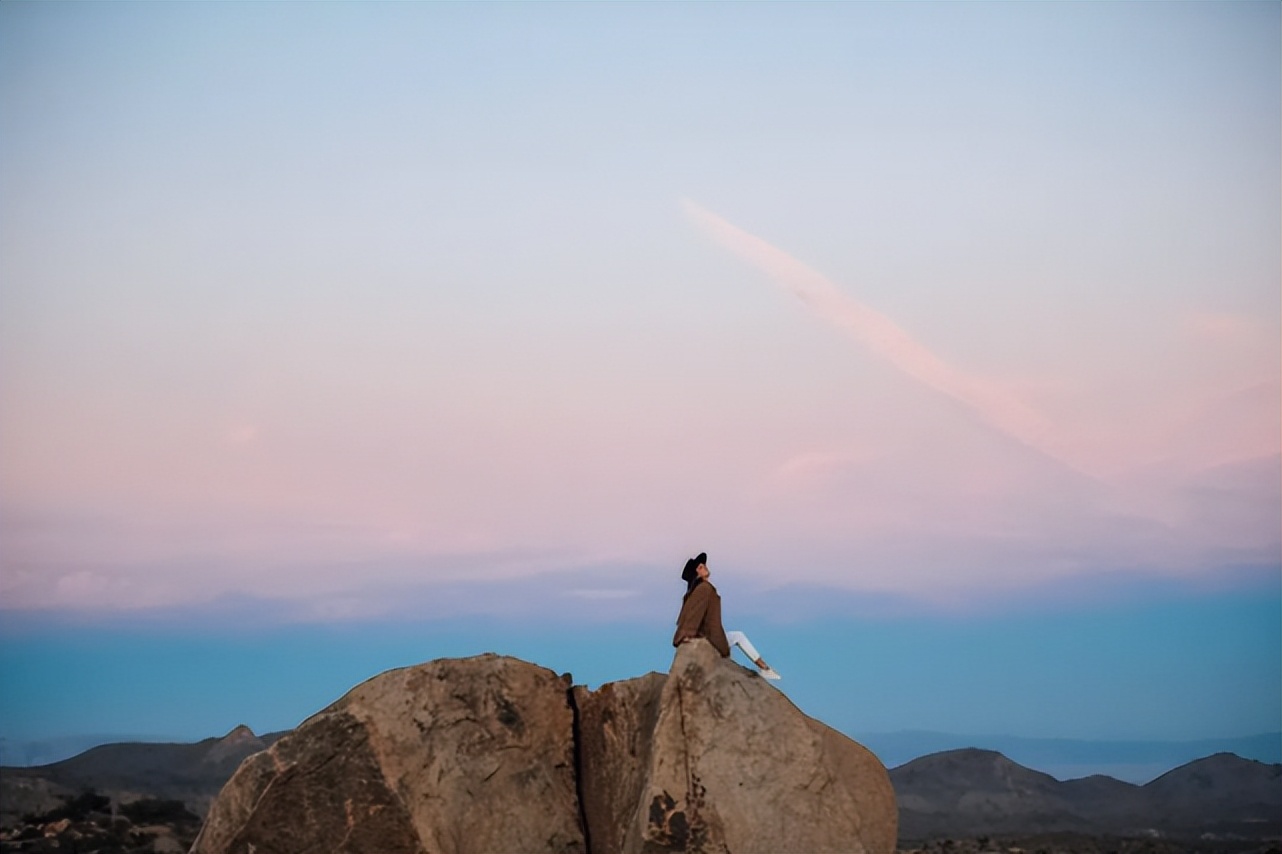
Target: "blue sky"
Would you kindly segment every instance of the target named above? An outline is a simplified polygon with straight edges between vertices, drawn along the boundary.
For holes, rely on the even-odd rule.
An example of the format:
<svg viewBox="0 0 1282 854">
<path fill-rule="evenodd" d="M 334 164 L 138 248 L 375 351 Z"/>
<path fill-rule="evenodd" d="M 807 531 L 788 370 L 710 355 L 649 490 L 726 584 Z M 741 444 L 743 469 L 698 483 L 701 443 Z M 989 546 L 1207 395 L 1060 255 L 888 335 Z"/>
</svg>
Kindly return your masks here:
<svg viewBox="0 0 1282 854">
<path fill-rule="evenodd" d="M 0 729 L 7 739 L 108 731 L 202 736 L 244 721 L 259 729 L 289 726 L 363 677 L 413 660 L 485 650 L 521 655 L 596 683 L 665 667 L 683 560 L 706 549 L 731 623 L 759 640 L 802 708 L 851 732 L 911 728 L 1090 738 L 1224 738 L 1278 729 L 1282 636 L 1282 266 L 1280 16 L 1277 4 L 111 4 L 0 4 Z"/>
<path fill-rule="evenodd" d="M 967 613 L 898 613 L 868 602 L 857 617 L 836 608 L 802 618 L 780 614 L 771 601 L 730 582 L 722 584 L 728 610 L 785 678 L 779 685 L 801 709 L 850 734 L 915 730 L 1044 738 L 1180 741 L 1275 732 L 1282 695 L 1282 655 L 1274 641 L 1282 632 L 1278 580 L 1257 578 L 1230 589 L 1194 590 L 1152 585 L 1109 584 L 1107 601 L 1071 602 Z M 136 614 L 129 619 L 6 617 L 0 663 L 7 688 L 0 702 L 7 737 L 16 741 L 93 731 L 191 740 L 225 732 L 243 721 L 259 732 L 290 728 L 375 673 L 433 658 L 497 651 L 542 664 L 589 686 L 668 667 L 671 615 L 654 606 L 643 617 L 577 619 L 568 608 L 539 617 L 499 614 L 351 623 L 276 624 L 262 609 L 229 602 L 224 609 L 182 615 Z"/>
</svg>

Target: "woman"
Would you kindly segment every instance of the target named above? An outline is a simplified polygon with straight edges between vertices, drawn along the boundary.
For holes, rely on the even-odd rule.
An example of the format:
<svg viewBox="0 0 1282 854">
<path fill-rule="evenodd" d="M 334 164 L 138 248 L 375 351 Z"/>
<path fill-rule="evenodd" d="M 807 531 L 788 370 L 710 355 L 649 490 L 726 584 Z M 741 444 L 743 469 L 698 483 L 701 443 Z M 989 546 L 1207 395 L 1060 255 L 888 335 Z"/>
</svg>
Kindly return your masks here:
<svg viewBox="0 0 1282 854">
<path fill-rule="evenodd" d="M 730 656 L 731 644 L 738 646 L 759 668 L 763 677 L 772 681 L 782 678 L 767 665 L 743 633 L 735 631 L 724 632 L 721 618 L 721 599 L 715 588 L 708 580 L 710 573 L 706 565 L 707 553 L 702 553 L 687 561 L 682 573 L 682 578 L 688 586 L 677 622 L 677 627 L 673 641 L 674 647 L 696 638 L 706 638 L 725 658 Z"/>
</svg>

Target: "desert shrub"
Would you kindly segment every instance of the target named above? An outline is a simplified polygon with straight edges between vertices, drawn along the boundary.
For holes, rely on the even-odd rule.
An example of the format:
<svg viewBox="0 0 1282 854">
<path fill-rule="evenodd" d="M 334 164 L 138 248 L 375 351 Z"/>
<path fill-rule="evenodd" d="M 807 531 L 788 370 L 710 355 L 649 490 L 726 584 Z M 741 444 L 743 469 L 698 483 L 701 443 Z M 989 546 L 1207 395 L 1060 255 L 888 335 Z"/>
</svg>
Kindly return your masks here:
<svg viewBox="0 0 1282 854">
<path fill-rule="evenodd" d="M 148 798 L 121 805 L 119 811 L 136 824 L 146 824 L 196 822 L 200 818 L 190 811 L 182 801 Z"/>
<path fill-rule="evenodd" d="M 56 821 L 66 818 L 75 821 L 82 821 L 87 819 L 91 814 L 109 812 L 110 808 L 110 799 L 98 793 L 91 788 L 76 796 L 65 798 L 63 805 L 47 812 L 42 814 L 24 816 L 24 821 L 28 823 L 44 823 Z"/>
</svg>

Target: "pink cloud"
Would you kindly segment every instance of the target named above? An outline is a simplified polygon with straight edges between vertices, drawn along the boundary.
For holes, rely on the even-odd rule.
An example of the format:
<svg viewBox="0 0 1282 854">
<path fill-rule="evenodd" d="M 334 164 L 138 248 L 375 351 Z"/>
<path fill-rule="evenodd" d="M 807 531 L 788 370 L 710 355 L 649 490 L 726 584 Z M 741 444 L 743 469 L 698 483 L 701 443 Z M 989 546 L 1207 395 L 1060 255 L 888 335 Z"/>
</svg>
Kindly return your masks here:
<svg viewBox="0 0 1282 854">
<path fill-rule="evenodd" d="M 1081 462 L 1069 458 L 1048 420 L 997 382 L 949 363 L 884 314 L 842 292 L 827 277 L 763 239 L 741 229 L 690 200 L 681 202 L 688 217 L 713 239 L 771 276 L 824 320 L 847 331 L 874 355 L 885 360 L 912 379 L 967 406 L 989 426 L 1075 469 L 1083 469 Z"/>
</svg>

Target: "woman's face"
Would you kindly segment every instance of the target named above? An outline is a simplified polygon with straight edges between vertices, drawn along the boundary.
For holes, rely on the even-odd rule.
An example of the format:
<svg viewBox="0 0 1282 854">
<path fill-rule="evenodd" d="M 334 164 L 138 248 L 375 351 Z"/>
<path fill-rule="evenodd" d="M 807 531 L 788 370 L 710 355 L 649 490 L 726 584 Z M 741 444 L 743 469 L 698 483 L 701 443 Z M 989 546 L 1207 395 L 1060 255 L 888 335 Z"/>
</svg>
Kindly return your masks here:
<svg viewBox="0 0 1282 854">
<path fill-rule="evenodd" d="M 696 569 L 698 577 L 706 580 L 710 576 L 710 572 L 706 564 L 700 563 Z"/>
</svg>

